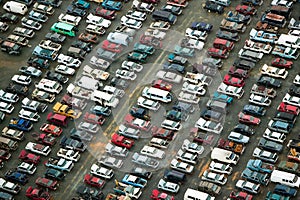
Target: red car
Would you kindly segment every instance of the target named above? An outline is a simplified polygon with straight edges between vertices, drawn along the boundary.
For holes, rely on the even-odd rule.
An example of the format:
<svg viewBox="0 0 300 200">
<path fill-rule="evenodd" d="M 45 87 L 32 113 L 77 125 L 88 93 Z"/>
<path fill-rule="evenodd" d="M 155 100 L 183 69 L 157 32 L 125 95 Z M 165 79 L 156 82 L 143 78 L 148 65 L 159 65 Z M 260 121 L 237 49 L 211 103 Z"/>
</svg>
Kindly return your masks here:
<svg viewBox="0 0 300 200">
<path fill-rule="evenodd" d="M 117 44 L 109 42 L 108 40 L 104 40 L 102 44 L 102 48 L 108 51 L 114 52 L 117 53 L 121 53 L 123 50 L 123 48 L 121 44 Z"/>
<path fill-rule="evenodd" d="M 148 132 L 150 130 L 151 126 L 151 121 L 148 121 L 138 118 L 131 116 L 133 115 L 127 114 L 124 119 L 124 123 L 132 127 Z"/>
<path fill-rule="evenodd" d="M 134 144 L 134 140 L 129 139 L 123 136 L 121 136 L 116 133 L 115 133 L 112 135 L 111 142 L 118 146 L 124 147 L 128 149 L 130 149 Z"/>
<path fill-rule="evenodd" d="M 10 154 L 9 151 L 2 149 L 0 149 L 0 159 L 5 160 L 9 160 L 11 156 L 11 152 Z"/>
<path fill-rule="evenodd" d="M 38 177 L 35 182 L 36 184 L 36 185 L 47 188 L 53 190 L 57 190 L 59 185 L 58 182 L 59 181 L 49 179 L 47 178 L 42 177 Z"/>
<path fill-rule="evenodd" d="M 172 84 L 169 83 L 160 79 L 153 81 L 152 86 L 152 87 L 168 91 L 171 91 L 172 87 Z"/>
<path fill-rule="evenodd" d="M 194 136 L 193 141 L 194 142 L 195 142 L 205 145 L 211 145 L 213 142 L 215 138 L 215 136 L 213 134 L 201 133 L 202 132 L 198 133 Z"/>
<path fill-rule="evenodd" d="M 50 124 L 44 123 L 40 128 L 40 130 L 46 133 L 56 136 L 60 136 L 63 130 L 63 129 L 57 126 Z"/>
<path fill-rule="evenodd" d="M 44 133 L 38 134 L 40 133 L 33 132 L 32 135 L 35 141 L 37 141 L 39 143 L 46 144 L 44 145 L 52 146 L 56 144 L 56 137 L 52 136 L 53 135 L 48 135 Z"/>
<path fill-rule="evenodd" d="M 217 58 L 226 58 L 224 59 L 228 58 L 229 54 L 229 52 L 225 49 L 223 50 L 212 47 L 213 48 L 209 48 L 207 53 L 208 53 L 209 56 Z"/>
<path fill-rule="evenodd" d="M 260 124 L 261 120 L 259 118 L 255 117 L 254 117 L 251 115 L 245 114 L 241 112 L 238 115 L 239 118 L 239 122 L 246 124 L 256 125 Z"/>
<path fill-rule="evenodd" d="M 26 150 L 22 150 L 20 153 L 18 158 L 24 161 L 24 162 L 31 163 L 37 165 L 40 161 L 41 157 L 32 153 L 28 153 Z"/>
<path fill-rule="evenodd" d="M 245 81 L 242 79 L 228 75 L 227 73 L 224 77 L 223 81 L 225 84 L 237 87 L 243 87 L 245 85 Z"/>
<path fill-rule="evenodd" d="M 99 188 L 103 188 L 105 184 L 105 181 L 100 179 L 100 178 L 97 177 L 89 174 L 86 174 L 84 177 L 84 182 L 91 186 Z"/>
<path fill-rule="evenodd" d="M 116 15 L 116 11 L 108 10 L 104 9 L 100 7 L 98 7 L 95 9 L 95 13 L 94 14 L 98 16 L 100 16 L 106 19 L 111 20 L 115 19 L 117 14 Z"/>
<path fill-rule="evenodd" d="M 41 188 L 34 188 L 31 186 L 29 186 L 26 191 L 26 197 L 27 197 L 33 200 L 48 200 L 52 199 L 52 197 L 49 192 L 48 192 L 45 190 Z"/>
<path fill-rule="evenodd" d="M 246 5 L 240 5 L 236 6 L 236 11 L 242 14 L 247 15 L 254 15 L 258 12 L 257 11 L 254 7 Z"/>
<path fill-rule="evenodd" d="M 160 190 L 154 189 L 152 192 L 151 196 L 150 198 L 154 200 L 175 200 L 174 196 L 169 195 L 163 192 L 158 191 Z"/>
<path fill-rule="evenodd" d="M 233 66 L 231 66 L 228 72 L 228 74 L 235 77 L 245 79 L 246 77 L 247 79 L 249 75 L 247 70 L 242 69 L 238 68 L 236 68 Z"/>
<path fill-rule="evenodd" d="M 168 140 L 173 140 L 176 136 L 176 132 L 174 131 L 162 128 L 159 128 L 155 126 L 151 129 L 152 135 L 152 137 L 155 137 Z"/>
<path fill-rule="evenodd" d="M 162 46 L 162 42 L 158 39 L 152 36 L 147 36 L 143 34 L 142 36 L 141 34 L 140 40 L 139 40 L 141 44 L 143 44 L 155 47 L 156 48 L 161 48 Z"/>
<path fill-rule="evenodd" d="M 229 51 L 231 51 L 234 47 L 234 42 L 232 42 L 228 40 L 217 38 L 216 38 L 213 43 L 213 47 L 217 48 L 218 49 L 223 49 L 221 50 L 225 49 Z"/>
<path fill-rule="evenodd" d="M 98 38 L 96 34 L 85 33 L 81 33 L 78 38 L 80 40 L 84 42 L 94 43 L 95 44 L 99 42 Z"/>
<path fill-rule="evenodd" d="M 105 121 L 105 117 L 101 115 L 97 115 L 90 113 L 86 112 L 84 116 L 84 120 L 87 122 L 100 125 L 104 125 L 103 124 Z"/>
<path fill-rule="evenodd" d="M 291 105 L 287 104 L 286 104 L 283 102 L 281 102 L 277 109 L 277 110 L 281 112 L 285 112 L 290 113 L 295 115 L 299 115 L 300 109 L 296 106 Z"/>
<path fill-rule="evenodd" d="M 285 60 L 287 59 L 279 58 L 274 58 L 271 63 L 272 65 L 273 66 L 277 67 L 290 68 L 288 69 L 292 68 L 293 62 L 291 61 Z"/>
<path fill-rule="evenodd" d="M 253 195 L 251 195 L 245 192 L 236 192 L 232 191 L 230 194 L 229 198 L 233 200 L 253 200 Z"/>
</svg>

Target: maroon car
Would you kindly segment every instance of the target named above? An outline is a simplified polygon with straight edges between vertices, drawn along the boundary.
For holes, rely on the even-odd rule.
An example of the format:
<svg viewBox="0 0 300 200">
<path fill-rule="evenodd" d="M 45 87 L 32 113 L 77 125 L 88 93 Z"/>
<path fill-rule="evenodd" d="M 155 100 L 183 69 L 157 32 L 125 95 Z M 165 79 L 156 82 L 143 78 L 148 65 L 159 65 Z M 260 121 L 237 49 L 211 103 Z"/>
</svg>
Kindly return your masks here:
<svg viewBox="0 0 300 200">
<path fill-rule="evenodd" d="M 11 156 L 11 152 L 10 154 L 9 151 L 2 149 L 0 149 L 0 159 L 5 160 L 9 160 Z"/>
<path fill-rule="evenodd" d="M 246 5 L 240 5 L 236 6 L 236 11 L 242 14 L 247 15 L 254 15 L 258 12 L 257 11 L 254 7 Z"/>
<path fill-rule="evenodd" d="M 229 198 L 233 200 L 253 200 L 253 195 L 247 194 L 249 193 L 244 192 L 240 191 L 242 192 L 236 192 L 232 191 L 230 194 Z"/>
<path fill-rule="evenodd" d="M 248 76 L 248 71 L 243 69 L 237 68 L 236 68 L 233 66 L 231 66 L 228 72 L 229 75 L 239 78 L 244 78 L 242 79 L 248 78 L 249 74 Z"/>
<path fill-rule="evenodd" d="M 116 11 L 109 10 L 101 8 L 102 7 L 98 7 L 95 9 L 95 13 L 94 14 L 98 16 L 100 16 L 106 19 L 110 20 L 114 20 L 116 17 L 117 16 Z"/>
<path fill-rule="evenodd" d="M 32 153 L 28 153 L 26 150 L 22 150 L 20 153 L 18 158 L 24 161 L 24 162 L 31 163 L 37 165 L 40 161 L 41 157 Z"/>
<path fill-rule="evenodd" d="M 232 76 L 228 74 L 227 73 L 224 77 L 223 82 L 224 83 L 228 85 L 229 85 L 237 87 L 243 87 L 245 85 L 245 81 L 242 79 L 235 77 Z"/>
<path fill-rule="evenodd" d="M 292 68 L 293 62 L 291 61 L 285 60 L 287 59 L 279 58 L 274 58 L 271 63 L 273 65 L 271 66 L 279 67 L 288 68 L 288 69 Z"/>
<path fill-rule="evenodd" d="M 36 142 L 40 143 L 50 146 L 54 146 L 52 145 L 56 144 L 56 137 L 54 137 L 54 136 L 43 133 L 39 134 L 40 133 L 33 132 L 32 135 L 35 141 L 38 141 Z"/>
<path fill-rule="evenodd" d="M 193 139 L 193 142 L 195 142 L 205 145 L 211 145 L 213 142 L 215 138 L 216 137 L 212 134 L 202 133 L 200 132 L 196 134 Z"/>
<path fill-rule="evenodd" d="M 105 117 L 101 115 L 97 115 L 87 112 L 86 112 L 84 116 L 84 121 L 95 124 L 102 125 L 103 125 L 103 124 L 105 121 Z"/>
<path fill-rule="evenodd" d="M 57 190 L 59 185 L 58 182 L 59 181 L 48 179 L 49 178 L 38 177 L 35 182 L 36 184 L 36 185 L 47 188 L 53 190 Z"/>
<path fill-rule="evenodd" d="M 100 189 L 104 187 L 105 183 L 105 181 L 99 178 L 89 174 L 86 174 L 84 177 L 84 182 L 94 187 L 100 188 Z"/>
<path fill-rule="evenodd" d="M 159 128 L 155 126 L 151 129 L 152 135 L 152 137 L 155 137 L 168 140 L 173 140 L 176 136 L 176 132 L 174 131 L 162 128 Z"/>
<path fill-rule="evenodd" d="M 215 58 L 220 58 L 224 59 L 228 58 L 229 54 L 230 53 L 226 50 L 228 49 L 221 50 L 223 49 L 219 49 L 212 47 L 213 48 L 209 48 L 208 51 L 208 55 Z"/>
<path fill-rule="evenodd" d="M 245 114 L 241 112 L 238 114 L 239 122 L 241 123 L 253 125 L 257 125 L 260 124 L 261 120 L 258 118 L 251 115 Z"/>
<path fill-rule="evenodd" d="M 142 36 L 141 34 L 140 40 L 139 40 L 141 44 L 143 44 L 155 47 L 156 48 L 161 48 L 162 46 L 162 42 L 158 39 L 152 36 L 147 36 L 143 34 Z"/>
<path fill-rule="evenodd" d="M 52 197 L 49 192 L 48 193 L 45 189 L 39 188 L 34 188 L 31 186 L 29 186 L 26 191 L 26 197 L 30 198 L 28 199 L 37 200 L 51 200 L 52 198 Z"/>
</svg>

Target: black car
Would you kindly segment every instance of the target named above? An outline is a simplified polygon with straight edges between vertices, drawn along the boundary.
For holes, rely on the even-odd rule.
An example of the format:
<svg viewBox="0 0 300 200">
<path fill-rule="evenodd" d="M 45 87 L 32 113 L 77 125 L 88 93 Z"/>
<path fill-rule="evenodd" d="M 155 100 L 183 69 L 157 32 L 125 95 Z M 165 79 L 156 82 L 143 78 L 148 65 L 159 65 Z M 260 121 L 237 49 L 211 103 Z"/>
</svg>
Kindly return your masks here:
<svg viewBox="0 0 300 200">
<path fill-rule="evenodd" d="M 93 139 L 93 135 L 90 134 L 85 131 L 75 129 L 74 127 L 70 132 L 70 137 L 73 139 L 80 141 L 91 141 Z"/>
<path fill-rule="evenodd" d="M 28 87 L 26 86 L 15 83 L 8 83 L 10 84 L 6 87 L 6 91 L 9 92 L 17 94 L 26 96 L 28 93 Z"/>
<path fill-rule="evenodd" d="M 16 15 L 9 13 L 5 13 L 1 15 L 0 18 L 1 21 L 12 23 L 17 23 L 18 21 L 18 17 Z"/>
<path fill-rule="evenodd" d="M 205 110 L 201 113 L 200 117 L 201 117 L 207 120 L 218 122 L 222 121 L 224 117 L 223 113 L 212 110 Z"/>
<path fill-rule="evenodd" d="M 220 14 L 224 13 L 224 7 L 220 5 L 210 1 L 206 1 L 204 5 L 203 3 L 203 8 L 207 10 L 209 12 L 214 12 Z"/>
<path fill-rule="evenodd" d="M 281 152 L 283 149 L 283 145 L 270 140 L 268 140 L 264 138 L 260 138 L 259 143 L 258 141 L 258 146 L 265 150 L 273 152 Z"/>
<path fill-rule="evenodd" d="M 177 6 L 171 5 L 164 5 L 161 9 L 161 10 L 170 12 L 175 15 L 180 15 L 182 12 L 182 8 Z"/>
<path fill-rule="evenodd" d="M 66 36 L 62 35 L 58 33 L 54 33 L 50 32 L 51 33 L 47 33 L 45 37 L 45 38 L 57 43 L 62 43 L 66 40 Z"/>
<path fill-rule="evenodd" d="M 240 35 L 239 37 L 238 33 L 234 33 L 227 31 L 218 30 L 216 34 L 216 37 L 223 39 L 229 40 L 235 42 L 239 41 L 240 39 Z"/>
<path fill-rule="evenodd" d="M 59 73 L 57 73 L 53 71 L 48 70 L 45 74 L 45 77 L 48 79 L 52 80 L 57 81 L 64 84 L 65 83 L 70 79 L 68 78 L 63 75 Z"/>
<path fill-rule="evenodd" d="M 139 167 L 136 167 L 132 169 L 130 173 L 131 174 L 135 176 L 137 176 L 145 179 L 149 179 L 151 178 L 153 173 L 144 169 Z"/>
<path fill-rule="evenodd" d="M 299 87 L 294 84 L 292 84 L 289 89 L 288 92 L 290 95 L 300 97 L 300 87 Z"/>
<path fill-rule="evenodd" d="M 259 6 L 262 5 L 263 1 L 261 0 L 242 0 L 242 4 L 247 5 Z"/>
<path fill-rule="evenodd" d="M 256 116 L 264 116 L 266 112 L 266 109 L 263 107 L 249 104 L 245 104 L 247 105 L 244 105 L 243 110 L 244 113 Z"/>
<path fill-rule="evenodd" d="M 297 115 L 291 114 L 293 113 L 282 112 L 278 111 L 275 115 L 273 119 L 276 120 L 278 120 L 285 121 L 285 122 L 294 124 L 297 118 Z"/>
<path fill-rule="evenodd" d="M 104 199 L 104 195 L 102 191 L 94 188 L 88 187 L 84 185 L 82 185 L 78 187 L 76 191 L 77 193 L 78 194 L 85 199 L 92 200 L 99 200 Z"/>
<path fill-rule="evenodd" d="M 42 68 L 47 69 L 50 67 L 50 63 L 49 60 L 42 58 L 32 56 L 27 60 L 27 64 L 34 67 L 38 68 Z"/>
<path fill-rule="evenodd" d="M 65 136 L 63 136 L 60 141 L 60 145 L 62 148 L 71 149 L 81 152 L 84 152 L 86 150 L 87 146 L 87 145 L 80 141 L 72 139 L 73 138 L 69 138 Z"/>
<path fill-rule="evenodd" d="M 91 52 L 92 48 L 93 48 L 92 44 L 78 40 L 76 40 L 72 42 L 71 46 L 74 47 L 79 48 L 87 52 Z"/>
<path fill-rule="evenodd" d="M 46 178 L 48 178 L 58 180 L 60 181 L 64 179 L 66 175 L 66 174 L 61 171 L 51 168 L 48 168 L 44 174 Z"/>
<path fill-rule="evenodd" d="M 256 64 L 253 62 L 247 60 L 241 59 L 236 59 L 233 64 L 234 67 L 235 65 L 235 67 L 249 71 L 253 69 L 254 68 Z"/>
<path fill-rule="evenodd" d="M 110 84 L 111 86 L 116 87 L 122 89 L 126 89 L 129 85 L 129 83 L 127 81 L 120 78 L 115 77 L 111 79 Z"/>
<path fill-rule="evenodd" d="M 144 108 L 141 108 L 133 106 L 130 110 L 129 113 L 134 117 L 139 118 L 145 120 L 150 120 L 150 116 L 148 114 L 148 110 Z"/>
<path fill-rule="evenodd" d="M 86 16 L 87 12 L 84 10 L 77 7 L 73 5 L 69 5 L 67 8 L 67 13 L 74 16 L 78 16 L 82 17 Z"/>
<path fill-rule="evenodd" d="M 254 134 L 254 130 L 247 125 L 243 124 L 238 124 L 234 127 L 233 131 L 249 136 L 253 135 Z"/>
<path fill-rule="evenodd" d="M 258 85 L 262 85 L 266 87 L 278 88 L 281 87 L 281 81 L 278 80 L 267 76 L 263 76 L 264 75 L 260 76 L 260 77 L 257 82 Z"/>
</svg>

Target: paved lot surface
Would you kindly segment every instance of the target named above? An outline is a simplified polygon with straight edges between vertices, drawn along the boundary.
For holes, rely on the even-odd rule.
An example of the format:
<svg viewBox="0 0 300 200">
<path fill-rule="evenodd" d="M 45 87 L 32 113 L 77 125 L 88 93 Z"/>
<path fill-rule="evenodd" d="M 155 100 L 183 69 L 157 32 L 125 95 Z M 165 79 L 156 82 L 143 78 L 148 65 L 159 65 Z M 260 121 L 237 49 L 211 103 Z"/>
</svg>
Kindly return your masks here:
<svg viewBox="0 0 300 200">
<path fill-rule="evenodd" d="M 209 35 L 206 43 L 205 48 L 211 47 L 218 27 L 221 21 L 224 16 L 205 12 L 201 7 L 202 1 L 193 0 L 183 12 L 176 23 L 168 33 L 168 38 L 164 42 L 164 47 L 156 52 L 148 61 L 144 66 L 144 70 L 138 74 L 137 80 L 132 82 L 120 104 L 113 112 L 113 116 L 105 124 L 102 128 L 101 133 L 97 133 L 93 142 L 89 144 L 89 151 L 83 153 L 79 162 L 75 164 L 74 168 L 67 176 L 65 180 L 61 182 L 58 190 L 52 193 L 57 200 L 64 199 L 69 199 L 76 195 L 76 188 L 83 183 L 83 175 L 89 172 L 91 166 L 103 152 L 103 146 L 106 144 L 117 125 L 121 123 L 123 118 L 128 112 L 130 106 L 134 104 L 143 86 L 151 83 L 155 76 L 156 71 L 161 68 L 161 64 L 164 63 L 169 52 L 185 30 L 193 21 L 204 21 L 212 23 L 215 27 Z M 269 120 L 273 117 L 277 107 L 291 83 L 295 75 L 299 71 L 298 67 L 300 62 L 297 61 L 283 85 L 278 91 L 278 95 L 272 103 L 273 106 L 269 107 L 266 116 L 262 117 L 262 123 L 257 127 L 255 127 L 256 134 L 251 138 L 251 142 L 247 146 L 245 152 L 242 156 L 232 175 L 228 177 L 228 182 L 223 188 L 223 193 L 216 199 L 225 199 L 234 187 L 236 181 L 245 167 L 247 162 L 251 157 L 253 150 L 266 127 Z M 37 34 L 35 38 L 29 41 L 31 47 L 23 48 L 23 54 L 17 57 L 8 56 L 0 51 L 0 67 L 2 75 L 0 79 L 0 87 L 5 88 L 9 82 L 11 76 L 17 72 L 18 68 L 26 64 L 26 60 L 31 53 L 33 49 L 50 29 L 51 25 L 55 22 L 59 14 L 65 11 L 69 1 L 64 1 L 63 5 L 55 11 L 55 13 Z M 208 94 L 202 98 L 193 115 L 191 115 L 189 121 L 184 123 L 184 128 L 178 134 L 167 153 L 167 158 L 161 162 L 161 166 L 149 182 L 141 197 L 144 200 L 149 199 L 152 189 L 156 188 L 158 181 L 163 175 L 165 169 L 168 168 L 169 162 L 175 155 L 182 143 L 183 139 L 189 138 L 189 129 L 194 126 L 194 122 L 199 118 L 200 112 L 204 107 L 209 96 Z M 252 84 L 255 83 L 259 76 L 259 69 L 264 63 L 270 64 L 272 56 L 266 54 L 252 72 L 250 78 L 246 80 L 245 93 L 244 97 L 239 100 L 235 100 L 232 106 L 224 124 L 224 129 L 221 135 L 216 137 L 222 137 L 226 138 L 230 130 L 234 127 L 237 122 L 237 114 L 248 101 L 249 93 Z M 258 8 L 258 15 L 253 17 L 245 33 L 241 34 L 241 41 L 237 43 L 234 50 L 230 53 L 230 57 L 225 62 L 224 67 L 220 70 L 220 74 L 215 78 L 213 86 L 217 86 L 237 56 L 238 51 L 243 45 L 243 41 L 248 38 L 249 32 L 261 15 L 271 2 L 268 0 L 262 6 Z M 211 146 L 206 146 L 205 156 L 199 161 L 193 174 L 188 176 L 188 181 L 183 185 L 175 198 L 181 200 L 187 187 L 196 188 L 204 169 L 208 168 Z M 20 143 L 18 150 L 14 152 L 11 160 L 0 171 L 1 176 L 8 170 L 15 167 L 19 162 L 17 158 L 18 154 L 24 147 L 28 141 L 32 140 L 30 133 L 26 133 L 26 140 Z M 17 200 L 25 199 L 25 190 L 30 185 L 34 185 L 34 181 L 38 176 L 42 176 L 46 168 L 40 163 L 34 176 L 30 177 L 30 181 L 22 190 L 20 194 L 16 196 Z M 160 111 L 156 113 L 150 113 L 153 119 L 152 124 L 159 125 L 162 120 L 165 110 L 169 109 L 170 105 L 164 105 Z M 127 160 L 120 171 L 116 171 L 115 179 L 120 181 L 125 173 L 133 167 Z M 139 151 L 149 140 L 150 134 L 144 133 L 143 138 L 137 142 L 131 152 Z M 119 24 L 120 18 L 129 8 L 131 3 L 127 3 L 122 10 L 108 31 L 112 31 Z M 120 65 L 125 58 L 125 54 L 113 63 L 109 70 L 112 74 Z M 10 118 L 17 115 L 20 105 L 16 103 L 16 108 L 13 114 L 6 116 L 6 120 L 0 125 L 1 130 L 7 123 Z M 273 183 L 267 187 L 263 187 L 262 193 L 254 198 L 259 199 L 265 197 L 266 193 L 274 187 Z M 114 184 L 114 179 L 108 181 L 103 191 L 106 194 L 112 191 Z M 205 57 L 206 51 L 204 50 L 196 55 L 198 56 L 190 63 L 199 62 Z M 297 125 L 287 139 L 296 138 L 300 129 Z M 39 127 L 45 120 L 47 112 L 42 115 L 42 120 L 34 125 L 34 131 L 38 131 Z M 65 53 L 73 38 L 68 38 L 61 52 Z M 239 1 L 233 1 L 231 6 L 226 9 L 225 13 L 229 10 L 233 10 Z M 64 130 L 64 134 L 68 135 L 74 123 L 70 123 L 68 127 Z M 286 160 L 287 148 L 280 155 L 280 160 Z M 300 9 L 299 3 L 294 6 L 294 11 L 293 15 L 298 17 L 299 14 L 294 12 Z M 57 144 L 52 150 L 50 155 L 54 156 L 59 148 Z M 80 33 L 84 30 L 85 24 L 84 19 L 79 27 Z M 96 53 L 97 46 L 95 46 L 93 51 L 87 56 L 86 60 Z M 143 25 L 145 27 L 149 26 L 151 19 L 150 15 L 147 20 Z M 179 93 L 181 86 L 176 84 L 174 94 Z M 8 33 L 1 33 L 1 37 L 7 37 Z M 282 29 L 281 33 L 287 33 L 288 29 Z M 213 93 L 214 88 L 210 88 L 208 93 Z M 65 91 L 55 99 L 59 100 Z M 43 157 L 41 162 L 46 161 L 47 157 Z M 53 69 L 56 65 L 55 61 L 51 66 Z M 92 3 L 92 8 L 96 8 L 96 4 Z M 160 3 L 157 7 L 161 7 L 164 3 Z M 33 85 L 29 89 L 34 90 Z M 50 111 L 52 106 L 50 105 L 48 111 Z M 294 199 L 300 199 L 299 195 Z M 82 66 L 89 62 L 85 61 Z M 78 120 L 74 122 L 78 125 Z M 74 76 L 71 80 L 75 80 Z"/>
</svg>

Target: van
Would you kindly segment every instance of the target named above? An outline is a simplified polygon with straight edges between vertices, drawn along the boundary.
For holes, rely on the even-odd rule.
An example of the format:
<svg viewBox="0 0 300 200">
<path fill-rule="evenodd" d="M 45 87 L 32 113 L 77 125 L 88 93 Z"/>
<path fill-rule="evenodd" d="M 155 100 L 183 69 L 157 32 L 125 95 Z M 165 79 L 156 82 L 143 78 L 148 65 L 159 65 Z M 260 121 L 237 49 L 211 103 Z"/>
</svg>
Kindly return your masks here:
<svg viewBox="0 0 300 200">
<path fill-rule="evenodd" d="M 68 119 L 67 116 L 66 116 L 59 114 L 53 114 L 51 111 L 47 116 L 47 121 L 51 122 L 52 123 L 59 126 L 63 126 L 66 127 L 68 123 Z"/>
<path fill-rule="evenodd" d="M 18 14 L 25 15 L 28 10 L 28 8 L 25 4 L 14 1 L 9 1 L 4 4 L 3 9 L 9 12 L 10 12 Z"/>
<path fill-rule="evenodd" d="M 227 108 L 227 104 L 228 103 L 219 101 L 213 100 L 209 100 L 206 105 L 207 107 L 207 109 L 212 110 L 218 111 L 223 113 L 227 113 L 228 112 L 226 108 Z"/>
<path fill-rule="evenodd" d="M 213 160 L 217 160 L 221 162 L 227 163 L 228 164 L 232 164 L 236 165 L 239 159 L 239 156 L 231 151 L 215 147 L 212 151 L 211 154 L 211 159 Z"/>
<path fill-rule="evenodd" d="M 152 87 L 145 87 L 142 92 L 142 96 L 148 98 L 152 100 L 155 100 L 160 101 L 166 103 L 170 103 L 172 100 L 172 95 L 167 91 Z"/>
<path fill-rule="evenodd" d="M 286 46 L 286 47 L 297 48 L 299 49 L 300 47 L 300 37 L 286 34 L 281 34 L 277 41 L 276 40 L 275 44 Z"/>
<path fill-rule="evenodd" d="M 91 100 L 96 102 L 103 106 L 112 107 L 114 108 L 117 107 L 118 103 L 119 103 L 119 99 L 114 96 L 114 95 L 106 93 L 106 92 L 95 90 L 92 95 L 91 98 Z"/>
<path fill-rule="evenodd" d="M 67 50 L 67 55 L 70 56 L 77 58 L 81 60 L 83 60 L 85 57 L 87 53 L 87 52 L 80 48 L 72 47 L 73 46 L 69 47 L 68 52 Z"/>
<path fill-rule="evenodd" d="M 169 181 L 171 182 L 178 183 L 183 183 L 186 179 L 186 175 L 183 173 L 178 171 L 172 170 L 166 170 L 164 174 L 164 178 Z"/>
<path fill-rule="evenodd" d="M 103 86 L 103 84 L 99 81 L 91 77 L 87 76 L 83 75 L 85 76 L 81 76 L 76 82 L 76 83 L 78 86 L 88 90 L 96 90 Z"/>
<path fill-rule="evenodd" d="M 210 0 L 210 1 L 220 5 L 228 7 L 226 6 L 230 6 L 231 2 L 231 0 Z"/>
<path fill-rule="evenodd" d="M 168 22 L 172 24 L 175 24 L 176 20 L 177 22 L 177 17 L 170 12 L 161 10 L 155 10 L 152 14 L 152 18 L 156 21 L 163 21 Z"/>
<path fill-rule="evenodd" d="M 132 43 L 133 38 L 124 33 L 116 32 L 111 32 L 113 33 L 109 33 L 108 37 L 107 35 L 107 40 L 110 42 L 123 45 L 126 46 L 128 46 L 131 41 Z"/>
<path fill-rule="evenodd" d="M 278 170 L 274 170 L 271 174 L 271 179 L 270 177 L 271 182 L 278 183 L 292 187 L 295 187 L 299 188 L 300 184 L 300 180 L 298 176 L 292 173 L 282 171 Z"/>
<path fill-rule="evenodd" d="M 207 193 L 196 190 L 189 188 L 188 188 L 184 194 L 184 199 L 182 200 L 215 200 L 215 197 L 211 196 L 208 194 Z"/>
<path fill-rule="evenodd" d="M 291 8 L 290 8 L 283 6 L 270 6 L 272 7 L 268 10 L 266 11 L 269 12 L 279 15 L 283 16 L 287 19 L 289 19 L 291 14 Z"/>
<path fill-rule="evenodd" d="M 11 139 L 10 139 L 0 136 L 0 148 L 2 148 L 8 150 L 16 150 L 18 146 L 17 142 Z"/>
</svg>

